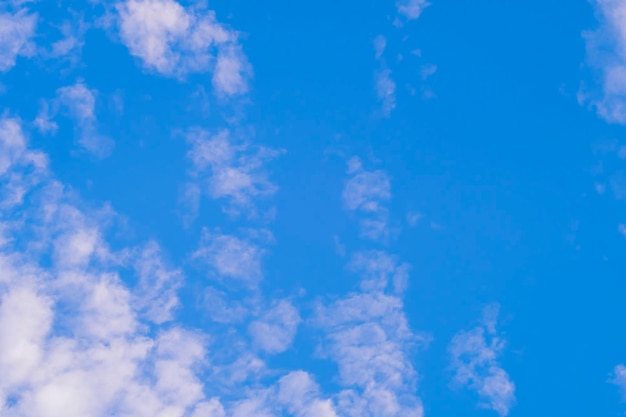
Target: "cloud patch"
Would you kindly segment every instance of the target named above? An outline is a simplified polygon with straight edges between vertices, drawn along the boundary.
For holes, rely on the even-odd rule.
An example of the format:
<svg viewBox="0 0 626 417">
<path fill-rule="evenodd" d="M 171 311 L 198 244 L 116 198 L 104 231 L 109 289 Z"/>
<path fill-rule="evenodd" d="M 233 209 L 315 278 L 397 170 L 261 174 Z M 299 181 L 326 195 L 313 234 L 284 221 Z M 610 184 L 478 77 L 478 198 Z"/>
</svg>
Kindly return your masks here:
<svg viewBox="0 0 626 417">
<path fill-rule="evenodd" d="M 454 372 L 453 381 L 454 385 L 468 388 L 477 393 L 480 399 L 479 406 L 496 411 L 501 416 L 506 416 L 515 404 L 515 386 L 507 373 L 501 366 L 498 360 L 505 346 L 505 342 L 497 334 L 495 327 L 498 313 L 498 305 L 487 307 L 484 311 L 483 319 L 480 325 L 468 331 L 462 331 L 456 334 L 448 346 L 451 362 L 451 368 Z"/>
<path fill-rule="evenodd" d="M 237 41 L 237 34 L 218 22 L 214 12 L 200 7 L 185 7 L 173 0 L 128 0 L 117 3 L 119 36 L 132 55 L 140 59 L 145 68 L 166 76 L 182 79 L 192 73 L 200 73 L 213 72 L 213 85 L 218 95 L 230 96 L 245 93 L 248 88 L 247 81 L 251 74 L 251 68 Z"/>
<path fill-rule="evenodd" d="M 583 86 L 579 92 L 579 101 L 583 104 L 587 104 L 596 110 L 599 116 L 609 122 L 622 124 L 626 123 L 626 28 L 623 23 L 626 13 L 626 4 L 618 0 L 595 0 L 594 2 L 599 18 L 599 27 L 594 31 L 589 31 L 584 33 L 586 44 L 588 63 L 594 71 L 599 85 L 598 89 Z"/>
<path fill-rule="evenodd" d="M 382 170 L 369 171 L 364 169 L 361 160 L 357 157 L 353 157 L 348 162 L 347 174 L 351 175 L 343 187 L 342 198 L 344 208 L 361 216 L 359 220 L 361 236 L 373 240 L 385 239 L 388 235 L 389 211 L 385 204 L 391 199 L 391 186 L 388 174 Z"/>
<path fill-rule="evenodd" d="M 221 130 L 214 133 L 201 129 L 191 129 L 186 136 L 190 148 L 187 155 L 192 164 L 190 174 L 193 181 L 190 186 L 187 198 L 195 199 L 195 205 L 198 205 L 199 194 L 206 193 L 214 199 L 227 201 L 223 207 L 226 212 L 235 215 L 245 211 L 252 216 L 256 215 L 256 209 L 255 200 L 272 196 L 279 188 L 269 180 L 269 175 L 265 167 L 266 163 L 284 152 L 260 146 L 254 146 L 244 141 L 235 139 L 229 130 Z"/>
<path fill-rule="evenodd" d="M 35 33 L 37 18 L 35 14 L 29 14 L 28 9 L 22 9 L 13 13 L 7 12 L 0 13 L 0 73 L 8 71 L 16 65 L 18 56 L 30 56 L 34 54 L 35 50 L 35 45 L 31 40 Z"/>
</svg>

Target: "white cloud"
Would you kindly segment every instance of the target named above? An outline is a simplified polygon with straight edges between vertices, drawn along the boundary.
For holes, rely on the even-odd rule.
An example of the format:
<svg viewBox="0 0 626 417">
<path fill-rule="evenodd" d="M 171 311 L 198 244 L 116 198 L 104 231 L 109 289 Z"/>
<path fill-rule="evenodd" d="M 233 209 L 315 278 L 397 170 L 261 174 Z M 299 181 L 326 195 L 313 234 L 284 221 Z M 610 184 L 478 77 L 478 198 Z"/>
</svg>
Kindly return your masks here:
<svg viewBox="0 0 626 417">
<path fill-rule="evenodd" d="M 255 306 L 255 300 L 234 300 L 228 297 L 227 293 L 212 287 L 208 287 L 203 294 L 202 303 L 211 320 L 217 323 L 225 324 L 242 322 L 250 313 L 250 309 Z"/>
<path fill-rule="evenodd" d="M 430 5 L 426 0 L 399 0 L 396 4 L 397 9 L 399 13 L 409 20 L 413 20 L 419 18 L 424 9 Z"/>
<path fill-rule="evenodd" d="M 19 121 L 18 119 L 4 117 L 0 119 L 0 175 L 6 173 L 12 166 L 18 162 L 26 150 L 26 140 Z"/>
<path fill-rule="evenodd" d="M 615 385 L 619 388 L 623 396 L 626 398 L 626 366 L 620 364 L 615 367 L 612 375 L 609 381 Z"/>
<path fill-rule="evenodd" d="M 377 97 L 382 104 L 382 108 L 381 110 L 384 117 L 389 117 L 391 113 L 396 107 L 396 99 L 395 95 L 396 85 L 391 76 L 391 70 L 387 68 L 384 68 L 376 72 L 375 77 L 375 88 Z"/>
<path fill-rule="evenodd" d="M 159 245 L 155 242 L 149 242 L 141 251 L 135 263 L 135 267 L 139 280 L 134 292 L 136 298 L 137 308 L 149 319 L 158 324 L 172 320 L 173 316 L 173 311 L 179 304 L 177 293 L 183 281 L 182 271 L 175 269 L 168 268 L 163 259 L 163 255 Z"/>
<path fill-rule="evenodd" d="M 96 100 L 96 91 L 88 88 L 81 80 L 75 84 L 57 89 L 57 97 L 58 103 L 66 109 L 70 117 L 75 121 L 79 145 L 87 151 L 98 157 L 106 157 L 110 154 L 114 146 L 113 140 L 101 134 L 98 130 L 98 125 L 95 112 Z"/>
<path fill-rule="evenodd" d="M 247 78 L 251 73 L 251 68 L 247 60 L 240 47 L 236 45 L 230 45 L 221 49 L 218 55 L 215 70 L 212 81 L 214 89 L 221 95 L 236 95 L 245 93 L 248 89 Z"/>
<path fill-rule="evenodd" d="M 258 319 L 249 324 L 249 332 L 255 346 L 264 351 L 272 354 L 284 352 L 291 346 L 301 319 L 297 310 L 288 300 L 281 300 L 274 303 L 272 307 L 263 313 L 263 315 Z"/>
<path fill-rule="evenodd" d="M 214 71 L 213 84 L 218 94 L 229 95 L 241 94 L 247 91 L 247 80 L 250 75 L 250 67 L 237 42 L 237 34 L 218 22 L 213 11 L 190 7 L 186 8 L 174 0 L 128 0 L 118 3 L 120 37 L 133 56 L 140 58 L 146 67 L 163 75 L 182 78 L 191 73 L 201 73 Z"/>
<path fill-rule="evenodd" d="M 378 35 L 374 40 L 375 57 L 377 60 L 381 58 L 385 50 L 386 46 L 386 38 L 382 35 Z"/>
<path fill-rule="evenodd" d="M 515 404 L 515 386 L 507 373 L 500 365 L 498 359 L 506 343 L 497 335 L 495 326 L 498 312 L 497 306 L 490 306 L 485 309 L 483 320 L 480 325 L 469 331 L 462 331 L 456 334 L 450 343 L 448 348 L 451 359 L 451 366 L 454 371 L 454 383 L 460 386 L 464 386 L 477 393 L 481 401 L 479 405 L 495 411 L 501 416 L 506 416 Z"/>
<path fill-rule="evenodd" d="M 194 254 L 194 258 L 200 259 L 211 267 L 213 273 L 219 279 L 223 281 L 233 280 L 241 282 L 250 287 L 255 287 L 263 277 L 262 268 L 262 259 L 266 252 L 266 250 L 259 246 L 251 240 L 247 238 L 241 238 L 229 235 L 205 231 L 199 248 Z"/>
<path fill-rule="evenodd" d="M 45 100 L 41 104 L 40 109 L 37 116 L 33 123 L 38 130 L 43 134 L 55 134 L 58 129 L 58 125 L 52 119 L 51 121 L 52 116 L 50 110 L 49 105 Z"/>
<path fill-rule="evenodd" d="M 303 371 L 294 371 L 284 376 L 278 381 L 277 402 L 285 407 L 290 414 L 296 417 L 337 417 L 334 406 L 331 400 L 327 399 L 321 399 L 318 385 L 316 384 L 311 375 Z"/>
<path fill-rule="evenodd" d="M 424 217 L 424 215 L 418 212 L 410 211 L 412 212 L 407 213 L 406 218 L 407 223 L 412 227 L 415 227 Z"/>
<path fill-rule="evenodd" d="M 17 57 L 21 55 L 30 56 L 34 51 L 34 44 L 29 40 L 34 36 L 37 19 L 35 15 L 29 14 L 25 8 L 14 13 L 0 13 L 0 72 L 8 72 L 16 63 Z"/>
<path fill-rule="evenodd" d="M 426 64 L 422 66 L 420 70 L 420 74 L 423 80 L 425 80 L 436 73 L 437 71 L 437 66 L 433 64 Z"/>
<path fill-rule="evenodd" d="M 205 337 L 172 325 L 168 329 L 156 328 L 153 337 L 140 320 L 136 299 L 118 276 L 120 256 L 111 252 L 103 237 L 101 213 L 80 210 L 80 204 L 65 188 L 46 173 L 31 169 L 42 164 L 35 151 L 23 150 L 20 156 L 10 158 L 4 169 L 3 188 L 17 179 L 26 185 L 23 199 L 9 207 L 0 207 L 1 228 L 5 238 L 0 246 L 0 375 L 0 408 L 2 416 L 13 417 L 32 415 L 44 417 L 104 417 L 112 415 L 140 417 L 168 416 L 181 417 L 203 410 L 220 409 L 215 401 L 205 398 L 204 387 L 196 374 L 197 368 L 205 359 Z M 18 120 L 4 118 L 0 126 L 9 126 L 13 141 L 22 135 Z M 143 260 L 154 263 L 149 253 Z M 147 267 L 148 272 L 159 268 Z M 24 143 L 23 136 L 17 143 Z"/>
<path fill-rule="evenodd" d="M 213 134 L 201 129 L 193 129 L 188 133 L 187 139 L 192 148 L 188 151 L 188 157 L 192 163 L 191 175 L 195 181 L 196 187 L 207 191 L 210 196 L 215 199 L 226 199 L 229 205 L 224 208 L 230 213 L 235 214 L 244 209 L 251 213 L 255 213 L 254 200 L 271 196 L 277 191 L 277 187 L 269 180 L 264 164 L 280 155 L 283 152 L 263 147 L 255 147 L 242 141 L 236 141 L 226 129 Z"/>
<path fill-rule="evenodd" d="M 609 122 L 626 123 L 626 28 L 623 23 L 626 13 L 626 6 L 622 1 L 616 0 L 594 0 L 600 21 L 600 26 L 596 31 L 584 33 L 587 46 L 587 56 L 590 66 L 596 70 L 600 85 L 600 91 L 586 91 L 582 88 L 579 94 L 579 101 L 590 104 L 597 111 L 600 116 Z"/>
<path fill-rule="evenodd" d="M 402 277 L 401 282 L 406 279 L 406 265 L 397 265 L 394 258 L 383 253 L 372 252 L 356 255 L 348 267 L 361 274 L 361 293 L 352 293 L 328 305 L 318 305 L 315 323 L 326 332 L 324 341 L 320 347 L 321 353 L 336 362 L 339 372 L 339 382 L 343 389 L 335 395 L 339 415 L 354 417 L 368 416 L 373 417 L 422 417 L 423 409 L 420 399 L 415 395 L 417 375 L 410 361 L 411 353 L 416 344 L 427 342 L 425 338 L 415 334 L 410 330 L 403 309 L 403 302 L 398 296 L 387 294 L 389 278 L 393 276 Z"/>
<path fill-rule="evenodd" d="M 45 54 L 50 58 L 63 58 L 73 63 L 78 62 L 85 42 L 84 37 L 89 25 L 81 18 L 73 18 L 75 19 L 65 21 L 59 25 L 59 29 L 61 38 L 51 44 L 50 50 Z"/>
<path fill-rule="evenodd" d="M 353 157 L 348 162 L 348 168 L 347 173 L 352 176 L 346 181 L 342 194 L 343 205 L 347 209 L 354 212 L 358 212 L 361 216 L 360 221 L 361 236 L 375 240 L 383 238 L 388 235 L 388 219 L 389 215 L 387 207 L 384 204 L 391 199 L 391 190 L 390 180 L 387 174 L 383 170 L 368 171 L 364 169 L 359 158 Z"/>
<path fill-rule="evenodd" d="M 390 289 L 395 293 L 399 294 L 405 291 L 406 289 L 410 267 L 407 263 L 400 263 L 396 257 L 382 251 L 369 250 L 354 254 L 348 266 L 349 270 L 361 274 L 361 281 L 360 286 L 363 291 L 381 290 Z"/>
</svg>

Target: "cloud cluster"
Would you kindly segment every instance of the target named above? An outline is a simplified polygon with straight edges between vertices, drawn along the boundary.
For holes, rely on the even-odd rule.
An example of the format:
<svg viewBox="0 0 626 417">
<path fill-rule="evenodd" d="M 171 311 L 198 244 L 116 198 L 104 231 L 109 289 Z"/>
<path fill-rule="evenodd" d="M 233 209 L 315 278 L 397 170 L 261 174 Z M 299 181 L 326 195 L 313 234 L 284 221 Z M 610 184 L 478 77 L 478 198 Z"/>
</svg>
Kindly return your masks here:
<svg viewBox="0 0 626 417">
<path fill-rule="evenodd" d="M 506 416 L 515 403 L 515 386 L 507 373 L 501 366 L 498 360 L 505 345 L 504 341 L 497 335 L 495 326 L 498 312 L 498 306 L 490 306 L 485 309 L 483 320 L 480 325 L 468 331 L 462 331 L 456 334 L 450 343 L 448 348 L 451 359 L 451 367 L 454 372 L 454 385 L 463 386 L 477 393 L 481 401 L 480 406 L 496 411 L 501 416 Z"/>
<path fill-rule="evenodd" d="M 391 186 L 389 177 L 385 171 L 381 170 L 368 171 L 364 169 L 362 163 L 358 157 L 353 157 L 348 162 L 347 174 L 351 176 L 345 183 L 342 195 L 343 204 L 346 209 L 360 214 L 359 222 L 361 236 L 369 239 L 376 240 L 384 238 L 388 236 L 389 211 L 385 204 L 391 199 Z"/>
<path fill-rule="evenodd" d="M 74 122 L 76 141 L 81 149 L 98 158 L 104 158 L 110 155 L 115 145 L 113 140 L 100 132 L 96 111 L 97 91 L 88 87 L 81 79 L 74 84 L 62 87 L 56 90 L 56 97 L 48 102 L 44 101 L 34 123 L 40 132 L 46 134 L 56 134 L 58 129 L 55 119 L 59 114 L 65 115 Z"/>
<path fill-rule="evenodd" d="M 396 4 L 397 9 L 400 14 L 409 20 L 414 20 L 419 18 L 424 9 L 430 5 L 427 0 L 399 0 Z"/>
<path fill-rule="evenodd" d="M 117 4 L 119 36 L 132 55 L 140 59 L 146 68 L 166 76 L 182 78 L 191 73 L 213 72 L 213 87 L 219 95 L 229 96 L 245 93 L 248 88 L 248 79 L 251 73 L 251 69 L 237 41 L 237 33 L 228 29 L 218 22 L 213 11 L 198 7 L 185 7 L 173 0 L 126 0 Z"/>
<path fill-rule="evenodd" d="M 626 6 L 621 0 L 594 0 L 600 21 L 599 27 L 596 31 L 584 33 L 587 47 L 587 58 L 589 63 L 596 71 L 600 86 L 600 91 L 588 91 L 582 88 L 578 96 L 581 103 L 588 103 L 597 110 L 598 115 L 607 121 L 622 124 L 626 123 L 626 27 L 623 23 L 626 12 Z"/>
<path fill-rule="evenodd" d="M 150 243 L 136 258 L 136 250 L 113 252 L 107 244 L 103 218 L 111 215 L 110 211 L 96 212 L 85 211 L 67 188 L 53 178 L 46 168 L 45 156 L 30 150 L 19 120 L 4 117 L 0 122 L 0 143 L 3 148 L 13 150 L 3 159 L 2 188 L 11 189 L 16 181 L 23 186 L 22 198 L 0 208 L 0 229 L 3 233 L 0 248 L 0 361 L 0 409 L 3 416 L 37 415 L 44 417 L 103 416 L 184 416 L 208 407 L 212 400 L 205 398 L 205 390 L 197 375 L 197 366 L 204 362 L 206 341 L 202 335 L 176 326 L 158 329 L 154 335 L 149 334 L 140 319 L 145 301 L 147 285 L 171 280 L 156 247 Z M 128 261 L 137 266 L 139 282 L 136 293 L 124 283 L 119 272 Z M 151 304 L 148 314 L 157 323 L 169 317 L 172 301 Z"/>
<path fill-rule="evenodd" d="M 197 201 L 203 192 L 207 193 L 211 198 L 220 200 L 224 199 L 227 203 L 224 208 L 227 212 L 235 214 L 244 211 L 255 215 L 255 200 L 272 196 L 278 190 L 277 186 L 270 181 L 268 173 L 264 164 L 278 156 L 283 152 L 261 146 L 254 146 L 244 141 L 239 141 L 227 130 L 221 130 L 215 133 L 200 129 L 191 129 L 186 137 L 190 147 L 188 157 L 191 162 L 190 172 L 193 182 L 188 189 L 187 198 Z"/>
<path fill-rule="evenodd" d="M 9 71 L 16 63 L 17 57 L 21 55 L 28 56 L 33 54 L 35 49 L 34 44 L 31 40 L 35 33 L 37 18 L 35 14 L 30 14 L 26 8 L 22 8 L 14 12 L 6 11 L 0 12 L 0 73 Z"/>
<path fill-rule="evenodd" d="M 424 337 L 416 335 L 410 330 L 403 308 L 403 304 L 391 277 L 401 277 L 402 282 L 406 277 L 407 265 L 397 263 L 395 257 L 381 252 L 373 253 L 356 253 L 349 267 L 360 275 L 362 291 L 351 293 L 338 300 L 326 305 L 322 304 L 318 306 L 315 322 L 325 333 L 325 338 L 320 350 L 337 364 L 339 372 L 339 382 L 343 388 L 335 397 L 340 415 L 346 416 L 391 417 L 397 416 L 420 417 L 424 414 L 420 399 L 414 395 L 416 388 L 416 373 L 410 361 L 411 352 L 417 344 L 427 342 Z"/>
</svg>

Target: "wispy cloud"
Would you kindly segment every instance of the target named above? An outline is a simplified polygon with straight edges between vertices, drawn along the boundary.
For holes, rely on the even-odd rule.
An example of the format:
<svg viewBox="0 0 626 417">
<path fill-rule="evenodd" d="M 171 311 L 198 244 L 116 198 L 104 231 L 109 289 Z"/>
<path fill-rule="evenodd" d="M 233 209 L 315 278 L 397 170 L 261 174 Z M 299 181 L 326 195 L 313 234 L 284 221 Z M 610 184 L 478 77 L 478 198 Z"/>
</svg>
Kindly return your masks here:
<svg viewBox="0 0 626 417">
<path fill-rule="evenodd" d="M 19 161 L 21 157 L 26 151 L 26 140 L 19 121 L 18 119 L 3 117 L 5 118 L 0 119 L 0 175 L 8 171 L 15 163 Z"/>
<path fill-rule="evenodd" d="M 347 174 L 351 176 L 345 183 L 342 195 L 343 204 L 346 209 L 360 214 L 360 232 L 363 237 L 375 240 L 385 238 L 388 234 L 388 210 L 385 204 L 391 199 L 391 189 L 390 180 L 386 172 L 382 170 L 367 171 L 363 167 L 361 160 L 357 157 L 353 157 L 348 162 Z"/>
<path fill-rule="evenodd" d="M 430 5 L 429 1 L 423 0 L 399 0 L 396 4 L 397 9 L 400 14 L 404 17 L 409 20 L 414 20 L 419 18 L 424 9 Z"/>
<path fill-rule="evenodd" d="M 355 256 L 349 268 L 360 274 L 362 291 L 353 293 L 327 305 L 319 305 L 315 323 L 327 333 L 319 351 L 337 363 L 339 374 L 339 382 L 343 388 L 336 396 L 337 407 L 341 415 L 349 416 L 398 417 L 403 416 L 420 417 L 424 414 L 421 402 L 415 395 L 416 383 L 416 373 L 409 358 L 416 345 L 427 341 L 424 337 L 416 335 L 410 330 L 403 309 L 403 303 L 399 296 L 386 293 L 391 289 L 392 294 L 396 292 L 390 278 L 401 277 L 402 282 L 406 277 L 407 265 L 397 263 L 395 257 L 382 253 L 363 253 Z"/>
<path fill-rule="evenodd" d="M 623 24 L 623 20 L 626 13 L 626 5 L 620 0 L 594 0 L 600 21 L 598 29 L 594 31 L 585 32 L 584 36 L 587 44 L 587 58 L 590 65 L 596 72 L 600 84 L 599 89 L 583 86 L 579 93 L 579 102 L 587 103 L 596 110 L 599 116 L 609 122 L 620 123 L 626 123 L 626 29 Z"/>
<path fill-rule="evenodd" d="M 211 198 L 227 200 L 224 210 L 232 214 L 237 214 L 244 210 L 252 216 L 256 215 L 256 206 L 257 200 L 271 196 L 279 189 L 269 179 L 269 175 L 265 167 L 265 163 L 280 155 L 282 151 L 275 150 L 260 146 L 254 146 L 244 141 L 233 138 L 229 130 L 223 130 L 213 133 L 201 129 L 191 129 L 186 137 L 191 148 L 188 152 L 188 157 L 192 164 L 190 173 L 194 181 L 191 190 L 196 190 L 195 194 L 207 192 Z M 199 199 L 193 192 L 187 197 Z"/>
<path fill-rule="evenodd" d="M 180 305 L 177 293 L 183 282 L 183 276 L 182 271 L 168 267 L 163 258 L 162 250 L 156 242 L 152 241 L 145 245 L 139 252 L 134 264 L 138 280 L 136 287 L 133 292 L 138 311 L 150 320 L 158 324 L 172 320 L 174 309 Z"/>
<path fill-rule="evenodd" d="M 20 144 L 4 165 L 5 175 L 0 178 L 3 189 L 15 181 L 36 186 L 26 187 L 22 200 L 8 208 L 0 208 L 0 219 L 5 238 L 0 247 L 0 372 L 3 376 L 0 382 L 0 401 L 3 405 L 3 413 L 9 416 L 32 415 L 51 417 L 62 415 L 67 417 L 125 415 L 149 417 L 165 413 L 180 416 L 208 409 L 216 403 L 205 397 L 204 388 L 196 372 L 206 355 L 206 340 L 201 334 L 174 326 L 156 329 L 152 336 L 140 320 L 142 305 L 120 278 L 120 268 L 131 251 L 113 252 L 106 241 L 102 217 L 114 215 L 108 210 L 94 212 L 82 209 L 80 201 L 48 173 L 43 172 L 39 152 L 29 150 L 18 120 L 3 118 L 0 141 Z M 142 252 L 139 262 L 140 273 L 150 274 L 161 269 L 148 244 L 148 253 Z M 33 175 L 37 177 L 29 181 L 22 179 Z M 141 262 L 158 265 L 142 267 Z"/>
<path fill-rule="evenodd" d="M 100 133 L 96 113 L 96 103 L 97 91 L 89 88 L 81 81 L 79 81 L 73 85 L 62 87 L 57 90 L 57 97 L 55 103 L 55 107 L 62 111 L 72 118 L 76 124 L 77 143 L 85 150 L 95 156 L 102 158 L 109 156 L 114 146 L 114 141 L 110 138 Z M 56 131 L 55 125 L 48 121 L 48 115 L 44 113 L 40 113 L 37 124 L 40 128 L 44 128 L 52 126 L 52 133 Z"/>
<path fill-rule="evenodd" d="M 255 287 L 263 277 L 262 268 L 262 259 L 267 250 L 261 245 L 271 240 L 271 236 L 267 232 L 247 237 L 238 237 L 231 235 L 210 232 L 205 230 L 200 246 L 196 251 L 193 256 L 210 266 L 213 276 L 223 282 L 231 280 Z M 262 242 L 258 245 L 256 241 Z"/>
<path fill-rule="evenodd" d="M 384 35 L 379 35 L 374 39 L 373 46 L 374 44 L 375 55 L 375 59 L 379 60 L 380 59 L 381 59 L 386 48 L 386 45 L 387 41 Z"/>
<path fill-rule="evenodd" d="M 263 313 L 259 319 L 253 321 L 249 326 L 249 333 L 255 346 L 268 353 L 281 353 L 288 349 L 292 343 L 301 320 L 300 316 L 296 308 L 287 300 L 281 300 L 274 302 L 273 306 Z"/>
<path fill-rule="evenodd" d="M 448 348 L 451 359 L 451 367 L 455 373 L 453 381 L 455 385 L 466 387 L 477 393 L 480 398 L 480 406 L 496 411 L 501 416 L 506 416 L 515 404 L 515 386 L 507 373 L 501 366 L 498 359 L 504 349 L 505 343 L 496 333 L 496 322 L 499 308 L 496 304 L 486 308 L 480 325 L 468 331 L 462 331 L 456 334 L 450 343 Z"/>
<path fill-rule="evenodd" d="M 247 92 L 247 81 L 251 74 L 251 68 L 237 41 L 237 34 L 218 22 L 214 12 L 200 7 L 185 7 L 173 0 L 129 0 L 117 3 L 119 18 L 119 36 L 132 55 L 140 59 L 146 68 L 167 76 L 182 78 L 191 73 L 213 72 L 213 86 L 219 95 L 235 95 Z"/>
<path fill-rule="evenodd" d="M 33 54 L 35 50 L 34 44 L 31 40 L 35 33 L 37 18 L 35 14 L 30 14 L 25 7 L 12 13 L 7 11 L 0 13 L 0 72 L 8 72 L 16 63 L 17 57 L 21 55 L 28 56 Z"/>
<path fill-rule="evenodd" d="M 285 407 L 290 414 L 296 417 L 337 417 L 334 404 L 328 399 L 322 399 L 319 387 L 308 372 L 300 371 L 295 371 L 286 375 L 279 380 L 277 385 L 278 387 L 276 396 L 277 402 Z"/>
<path fill-rule="evenodd" d="M 389 117 L 391 113 L 396 107 L 396 98 L 395 94 L 396 88 L 396 83 L 391 77 L 391 70 L 387 68 L 384 68 L 377 71 L 375 75 L 375 88 L 377 97 L 382 104 L 382 108 L 381 110 L 384 117 Z"/>
<path fill-rule="evenodd" d="M 621 392 L 622 396 L 626 399 L 626 366 L 620 364 L 615 367 L 611 376 L 609 382 L 617 386 Z"/>
</svg>

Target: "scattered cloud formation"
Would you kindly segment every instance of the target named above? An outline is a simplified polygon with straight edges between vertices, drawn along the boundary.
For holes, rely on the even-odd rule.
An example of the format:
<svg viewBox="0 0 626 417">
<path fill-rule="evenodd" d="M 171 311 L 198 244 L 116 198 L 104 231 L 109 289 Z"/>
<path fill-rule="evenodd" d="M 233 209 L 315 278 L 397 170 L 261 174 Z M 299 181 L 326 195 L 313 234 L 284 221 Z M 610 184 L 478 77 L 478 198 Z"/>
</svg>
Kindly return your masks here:
<svg viewBox="0 0 626 417">
<path fill-rule="evenodd" d="M 403 309 L 403 302 L 397 293 L 400 288 L 394 285 L 397 277 L 401 281 L 406 281 L 408 265 L 398 263 L 394 257 L 382 252 L 360 253 L 354 257 L 349 268 L 360 275 L 362 291 L 351 293 L 332 303 L 318 306 L 315 323 L 326 332 L 320 351 L 337 364 L 339 372 L 339 382 L 343 389 L 335 395 L 339 415 L 348 416 L 392 417 L 397 416 L 421 417 L 423 413 L 421 402 L 415 395 L 417 376 L 409 358 L 413 348 L 428 341 L 422 336 L 418 336 L 410 330 Z"/>
<path fill-rule="evenodd" d="M 424 9 L 430 5 L 426 0 L 399 0 L 396 4 L 397 9 L 400 14 L 408 20 L 414 20 L 419 18 Z"/>
<path fill-rule="evenodd" d="M 186 137 L 191 148 L 187 155 L 192 164 L 190 172 L 193 181 L 187 198 L 199 200 L 199 195 L 205 192 L 213 199 L 225 199 L 228 203 L 223 209 L 232 214 L 237 214 L 244 210 L 250 214 L 255 215 L 255 200 L 272 196 L 279 188 L 269 180 L 269 176 L 264 164 L 278 156 L 283 152 L 260 146 L 254 146 L 244 141 L 237 141 L 227 129 L 212 133 L 202 129 L 191 129 Z"/>
<path fill-rule="evenodd" d="M 410 211 L 412 212 L 407 213 L 406 218 L 407 223 L 412 227 L 415 227 L 424 217 L 424 215 L 418 212 Z"/>
<path fill-rule="evenodd" d="M 501 366 L 498 359 L 504 349 L 505 343 L 496 333 L 496 324 L 499 308 L 496 304 L 485 308 L 483 318 L 480 325 L 468 331 L 462 331 L 456 334 L 450 343 L 448 348 L 451 359 L 451 367 L 454 372 L 453 381 L 455 385 L 467 388 L 477 393 L 480 398 L 480 406 L 496 411 L 501 416 L 506 416 L 515 403 L 515 386 L 507 373 Z"/>
<path fill-rule="evenodd" d="M 103 158 L 110 155 L 114 146 L 114 141 L 110 138 L 100 133 L 96 113 L 96 91 L 87 87 L 81 80 L 73 85 L 62 87 L 57 90 L 57 97 L 54 103 L 57 110 L 53 114 L 60 110 L 75 121 L 77 140 L 82 149 L 97 157 Z M 57 128 L 56 124 L 50 121 L 47 112 L 47 107 L 43 107 L 35 122 L 36 125 L 43 131 L 55 132 Z"/>
<path fill-rule="evenodd" d="M 159 330 L 152 337 L 141 324 L 138 305 L 119 273 L 123 256 L 110 250 L 101 227 L 103 213 L 84 211 L 80 202 L 46 170 L 45 155 L 29 149 L 19 120 L 4 118 L 0 122 L 0 144 L 11 152 L 3 152 L 2 189 L 12 189 L 16 181 L 23 189 L 22 198 L 0 208 L 3 237 L 0 247 L 0 354 L 0 402 L 3 416 L 37 415 L 45 417 L 102 416 L 117 415 L 148 416 L 162 415 L 183 416 L 208 407 L 203 387 L 196 373 L 197 365 L 205 361 L 205 340 L 200 334 L 174 326 Z M 160 267 L 145 267 L 142 263 L 154 263 L 154 246 L 140 256 L 140 271 L 149 275 Z"/>
<path fill-rule="evenodd" d="M 264 351 L 271 354 L 281 353 L 288 349 L 292 343 L 301 320 L 300 316 L 296 308 L 288 300 L 278 300 L 271 308 L 264 312 L 260 318 L 252 322 L 249 326 L 249 332 L 255 346 Z"/>
<path fill-rule="evenodd" d="M 626 398 L 626 366 L 620 364 L 615 367 L 612 375 L 609 382 L 617 386 L 621 392 L 622 396 Z"/>
<path fill-rule="evenodd" d="M 351 176 L 345 183 L 342 195 L 343 204 L 346 209 L 360 214 L 360 232 L 363 237 L 375 240 L 387 237 L 388 233 L 388 210 L 385 204 L 391 199 L 391 189 L 390 180 L 386 172 L 380 170 L 370 171 L 364 170 L 361 160 L 357 157 L 353 157 L 348 162 L 347 174 Z"/>
<path fill-rule="evenodd" d="M 14 12 L 4 11 L 0 14 L 0 73 L 9 71 L 16 64 L 17 56 L 29 56 L 34 54 L 35 48 L 34 44 L 31 40 L 35 33 L 37 18 L 36 14 L 30 14 L 26 8 L 22 8 Z"/>
<path fill-rule="evenodd" d="M 5 173 L 19 160 L 26 150 L 26 140 L 19 120 L 17 119 L 3 117 L 0 120 L 0 175 Z"/>
<path fill-rule="evenodd" d="M 138 310 L 147 318 L 157 324 L 161 324 L 173 319 L 174 309 L 180 304 L 177 293 L 183 282 L 183 275 L 181 270 L 169 268 L 165 263 L 161 249 L 157 243 L 153 241 L 147 244 L 140 250 L 134 265 L 138 279 L 137 285 L 133 292 L 135 297 Z"/>
<path fill-rule="evenodd" d="M 237 34 L 218 22 L 214 12 L 199 6 L 185 7 L 173 0 L 127 0 L 116 4 L 119 17 L 119 36 L 132 55 L 140 59 L 146 68 L 166 76 L 183 78 L 192 73 L 200 73 L 213 72 L 213 86 L 219 95 L 235 95 L 245 93 L 248 88 L 247 81 L 251 73 L 251 68 L 237 41 Z"/>
<path fill-rule="evenodd" d="M 376 72 L 375 77 L 375 86 L 377 98 L 382 104 L 382 116 L 389 117 L 396 106 L 396 97 L 395 95 L 396 85 L 391 76 L 391 70 L 387 68 L 384 68 Z"/>
<path fill-rule="evenodd" d="M 579 102 L 588 104 L 596 110 L 599 116 L 609 122 L 626 124 L 626 28 L 622 22 L 626 13 L 626 5 L 618 0 L 595 0 L 594 3 L 600 20 L 598 30 L 585 32 L 584 36 L 586 41 L 588 62 L 595 71 L 599 82 L 599 91 L 592 88 L 583 87 L 579 93 Z"/>
<path fill-rule="evenodd" d="M 299 370 L 290 373 L 281 378 L 278 382 L 278 386 L 276 398 L 277 402 L 285 407 L 288 412 L 295 417 L 337 417 L 334 404 L 331 399 L 322 399 L 319 387 L 308 372 Z"/>
<path fill-rule="evenodd" d="M 386 38 L 382 35 L 378 35 L 374 40 L 373 45 L 374 43 L 375 55 L 376 60 L 378 60 L 382 57 L 386 47 L 386 42 L 387 44 Z"/>
<path fill-rule="evenodd" d="M 256 286 L 263 276 L 262 269 L 262 259 L 266 252 L 264 248 L 255 243 L 252 238 L 242 238 L 230 235 L 215 233 L 211 233 L 205 230 L 199 249 L 194 254 L 194 258 L 199 259 L 210 266 L 213 274 L 217 279 L 224 280 L 233 280 L 242 282 L 253 287 Z M 265 242 L 271 238 L 266 233 L 265 236 L 260 236 Z"/>
</svg>

